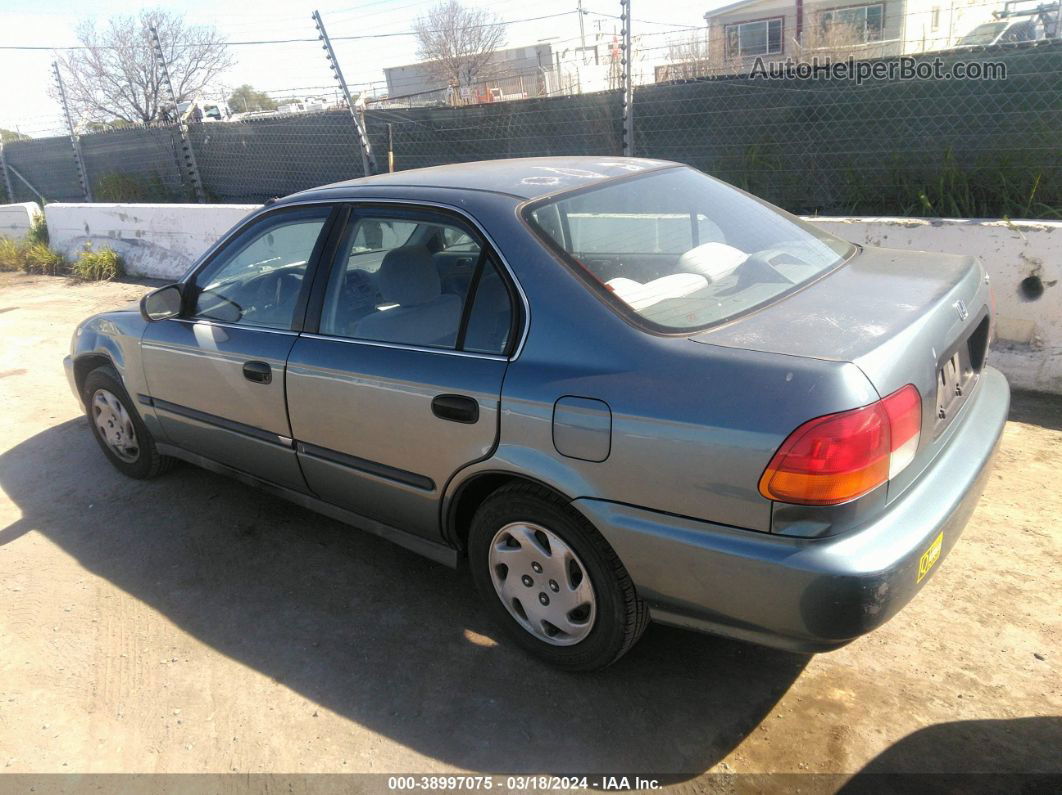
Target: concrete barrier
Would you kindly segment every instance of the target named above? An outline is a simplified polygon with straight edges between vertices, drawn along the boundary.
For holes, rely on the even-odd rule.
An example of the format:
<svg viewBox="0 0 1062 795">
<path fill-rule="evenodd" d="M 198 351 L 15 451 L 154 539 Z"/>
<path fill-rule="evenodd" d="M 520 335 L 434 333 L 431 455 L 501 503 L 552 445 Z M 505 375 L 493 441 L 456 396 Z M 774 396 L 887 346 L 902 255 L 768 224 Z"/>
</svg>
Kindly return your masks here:
<svg viewBox="0 0 1062 795">
<path fill-rule="evenodd" d="M 104 203 L 84 204 L 64 203 L 50 203 L 45 208 L 51 246 L 74 259 L 87 242 L 95 248 L 108 247 L 121 254 L 131 275 L 168 279 L 176 279 L 186 272 L 195 259 L 228 230 L 259 205 L 114 204 Z"/>
<path fill-rule="evenodd" d="M 1062 268 L 1062 222 L 948 219 L 930 220 L 903 218 L 816 218 L 806 219 L 835 234 L 857 244 L 934 252 L 969 254 L 981 257 L 989 273 L 996 302 L 996 340 L 990 356 L 991 363 L 1003 371 L 1014 387 L 1062 394 L 1062 288 L 1059 284 Z"/>
<path fill-rule="evenodd" d="M 40 215 L 41 209 L 35 202 L 25 202 L 27 203 L 7 204 L 0 205 L 0 237 L 8 238 L 17 240 L 23 238 L 29 231 L 36 216 Z"/>
<path fill-rule="evenodd" d="M 924 251 L 971 254 L 982 257 L 990 274 L 996 299 L 997 339 L 991 361 L 1006 373 L 1013 386 L 1062 394 L 1062 287 L 1058 286 L 1062 264 L 1062 221 L 928 220 L 901 218 L 860 218 L 816 217 L 808 220 L 854 243 Z M 85 243 L 113 248 L 124 256 L 130 274 L 162 278 L 178 278 L 211 243 L 258 206 L 244 205 L 100 204 L 49 204 L 45 209 L 52 245 L 73 258 Z"/>
</svg>

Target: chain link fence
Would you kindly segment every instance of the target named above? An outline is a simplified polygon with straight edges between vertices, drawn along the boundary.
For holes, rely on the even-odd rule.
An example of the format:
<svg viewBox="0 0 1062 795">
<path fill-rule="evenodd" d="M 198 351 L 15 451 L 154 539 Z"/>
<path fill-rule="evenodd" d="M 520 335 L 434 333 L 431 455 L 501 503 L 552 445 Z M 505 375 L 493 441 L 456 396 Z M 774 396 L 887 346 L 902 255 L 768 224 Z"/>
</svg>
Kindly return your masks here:
<svg viewBox="0 0 1062 795">
<path fill-rule="evenodd" d="M 947 69 L 958 61 L 1006 64 L 1006 79 L 771 79 L 730 74 L 636 87 L 634 102 L 634 154 L 689 163 L 796 213 L 889 214 L 961 217 L 1062 217 L 1062 40 L 925 54 L 918 61 L 939 57 Z M 622 114 L 619 90 L 448 107 L 396 107 L 392 104 L 371 105 L 363 111 L 378 170 L 386 170 L 390 149 L 396 170 L 485 159 L 553 155 L 619 155 L 622 151 Z M 326 183 L 363 176 L 358 140 L 349 111 L 339 110 L 190 125 L 190 140 L 209 202 L 256 202 Z M 79 137 L 95 201 L 194 201 L 194 194 L 178 161 L 179 137 L 176 126 L 119 129 Z M 70 139 L 63 137 L 8 142 L 3 150 L 16 200 L 82 201 Z"/>
</svg>

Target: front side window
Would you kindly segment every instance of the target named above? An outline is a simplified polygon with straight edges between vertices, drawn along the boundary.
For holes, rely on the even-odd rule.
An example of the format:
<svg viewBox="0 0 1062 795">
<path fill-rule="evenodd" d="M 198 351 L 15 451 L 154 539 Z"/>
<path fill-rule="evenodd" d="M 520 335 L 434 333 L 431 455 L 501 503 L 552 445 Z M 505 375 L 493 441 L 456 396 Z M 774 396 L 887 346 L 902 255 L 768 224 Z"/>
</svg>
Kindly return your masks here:
<svg viewBox="0 0 1062 795">
<path fill-rule="evenodd" d="M 831 42 L 837 44 L 858 44 L 881 40 L 883 32 L 883 5 L 878 4 L 826 10 L 822 12 L 822 22 L 823 34 Z"/>
<path fill-rule="evenodd" d="M 424 214 L 402 218 L 355 213 L 341 243 L 325 295 L 320 327 L 320 334 L 361 340 L 485 353 L 502 353 L 508 345 L 513 314 L 508 290 L 477 238 L 461 225 L 443 217 Z"/>
<path fill-rule="evenodd" d="M 726 53 L 729 58 L 782 53 L 782 18 L 776 18 L 739 23 L 725 26 Z"/>
<path fill-rule="evenodd" d="M 291 328 L 308 264 L 331 210 L 327 207 L 286 211 L 267 216 L 231 241 L 195 278 L 193 318 L 274 329 Z"/>
<path fill-rule="evenodd" d="M 723 321 L 768 302 L 844 262 L 855 250 L 853 246 L 730 186 L 689 168 L 669 168 L 631 179 L 608 182 L 600 186 L 531 205 L 526 215 L 541 236 L 564 253 L 565 259 L 588 276 L 587 281 L 627 313 L 632 313 L 652 328 L 664 331 L 693 331 Z"/>
</svg>

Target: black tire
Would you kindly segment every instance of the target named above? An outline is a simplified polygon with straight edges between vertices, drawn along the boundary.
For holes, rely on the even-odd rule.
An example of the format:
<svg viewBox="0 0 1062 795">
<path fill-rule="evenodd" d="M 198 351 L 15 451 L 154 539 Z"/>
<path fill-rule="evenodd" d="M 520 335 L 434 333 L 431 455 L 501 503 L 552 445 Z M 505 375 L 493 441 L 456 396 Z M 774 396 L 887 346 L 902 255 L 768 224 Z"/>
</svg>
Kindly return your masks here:
<svg viewBox="0 0 1062 795">
<path fill-rule="evenodd" d="M 596 670 L 612 664 L 627 652 L 641 636 L 649 621 L 648 608 L 638 596 L 629 574 L 612 548 L 590 523 L 554 493 L 532 484 L 521 483 L 503 487 L 492 494 L 479 506 L 472 520 L 468 541 L 469 562 L 475 584 L 491 615 L 523 649 L 554 666 L 571 671 Z M 509 612 L 495 588 L 490 571 L 490 547 L 499 530 L 513 522 L 530 522 L 546 528 L 567 544 L 580 560 L 593 588 L 596 601 L 596 617 L 588 635 L 573 645 L 557 646 L 540 639 L 522 626 Z"/>
<path fill-rule="evenodd" d="M 115 370 L 108 365 L 92 370 L 86 377 L 82 387 L 82 398 L 91 431 L 105 455 L 115 468 L 123 474 L 134 479 L 147 479 L 155 477 L 170 468 L 175 459 L 159 454 L 154 440 L 140 416 Z M 93 405 L 94 395 L 102 389 L 110 393 L 119 401 L 131 420 L 135 432 L 138 451 L 135 460 L 129 461 L 121 459 L 107 442 L 97 427 Z"/>
</svg>

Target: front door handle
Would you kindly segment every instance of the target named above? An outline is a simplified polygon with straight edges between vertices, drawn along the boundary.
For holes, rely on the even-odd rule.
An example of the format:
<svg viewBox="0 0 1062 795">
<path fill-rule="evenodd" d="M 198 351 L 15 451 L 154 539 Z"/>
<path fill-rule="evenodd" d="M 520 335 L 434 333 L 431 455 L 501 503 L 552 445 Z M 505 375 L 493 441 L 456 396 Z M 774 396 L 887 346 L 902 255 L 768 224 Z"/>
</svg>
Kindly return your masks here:
<svg viewBox="0 0 1062 795">
<path fill-rule="evenodd" d="M 443 394 L 434 398 L 432 402 L 432 410 L 435 416 L 446 420 L 468 424 L 477 423 L 479 416 L 479 408 L 478 403 L 475 399 L 461 395 L 449 394 Z"/>
<path fill-rule="evenodd" d="M 261 361 L 248 361 L 243 366 L 243 374 L 248 380 L 259 383 L 268 384 L 272 382 L 272 372 L 269 364 Z"/>
</svg>

